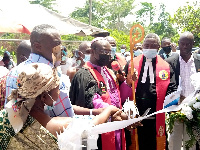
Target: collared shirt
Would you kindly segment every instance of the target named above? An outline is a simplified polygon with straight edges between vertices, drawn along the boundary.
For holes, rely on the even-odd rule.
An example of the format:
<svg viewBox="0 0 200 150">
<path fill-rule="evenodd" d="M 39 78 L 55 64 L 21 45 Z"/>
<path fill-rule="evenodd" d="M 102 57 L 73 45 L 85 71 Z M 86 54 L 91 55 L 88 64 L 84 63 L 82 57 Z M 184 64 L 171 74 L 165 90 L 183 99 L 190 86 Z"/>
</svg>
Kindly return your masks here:
<svg viewBox="0 0 200 150">
<path fill-rule="evenodd" d="M 59 86 L 60 94 L 56 104 L 53 110 L 46 110 L 45 113 L 47 113 L 50 117 L 54 117 L 58 116 L 63 117 L 72 117 L 74 116 L 74 112 L 70 101 L 68 95 L 68 89 L 67 84 L 62 76 L 62 74 L 58 72 L 58 73 L 60 76 L 60 84 Z M 53 67 L 53 64 L 43 57 L 37 54 L 31 53 L 28 59 L 17 66 L 10 71 L 7 77 L 6 84 L 6 92 L 5 105 L 7 102 L 7 98 L 10 94 L 12 90 L 13 89 L 17 89 L 17 77 L 19 69 L 17 68 L 23 68 L 23 66 L 32 63 L 44 63 L 52 67 Z"/>
<path fill-rule="evenodd" d="M 168 53 L 170 54 L 163 53 L 164 59 L 168 58 L 169 57 L 172 55 L 172 52 Z M 168 54 L 168 57 L 167 56 Z"/>
<path fill-rule="evenodd" d="M 196 71 L 193 55 L 191 55 L 190 60 L 189 58 L 188 62 L 185 62 L 180 55 L 179 59 L 180 65 L 180 70 L 181 84 L 182 92 L 181 90 L 181 95 L 185 96 L 186 97 L 193 92 L 195 91 L 193 90 L 195 90 L 193 85 L 191 84 L 191 80 L 190 78 L 192 74 L 196 73 Z"/>
</svg>

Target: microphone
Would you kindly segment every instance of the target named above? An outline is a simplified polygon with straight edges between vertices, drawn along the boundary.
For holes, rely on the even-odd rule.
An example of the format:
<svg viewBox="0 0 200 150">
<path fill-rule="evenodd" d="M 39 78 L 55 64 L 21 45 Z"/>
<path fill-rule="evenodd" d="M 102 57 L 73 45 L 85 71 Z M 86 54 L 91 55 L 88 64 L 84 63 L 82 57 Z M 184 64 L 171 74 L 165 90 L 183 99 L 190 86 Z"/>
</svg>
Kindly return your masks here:
<svg viewBox="0 0 200 150">
<path fill-rule="evenodd" d="M 113 61 L 111 64 L 111 66 L 113 70 L 118 72 L 119 74 L 123 75 L 122 71 L 121 71 L 119 63 L 117 61 Z"/>
</svg>

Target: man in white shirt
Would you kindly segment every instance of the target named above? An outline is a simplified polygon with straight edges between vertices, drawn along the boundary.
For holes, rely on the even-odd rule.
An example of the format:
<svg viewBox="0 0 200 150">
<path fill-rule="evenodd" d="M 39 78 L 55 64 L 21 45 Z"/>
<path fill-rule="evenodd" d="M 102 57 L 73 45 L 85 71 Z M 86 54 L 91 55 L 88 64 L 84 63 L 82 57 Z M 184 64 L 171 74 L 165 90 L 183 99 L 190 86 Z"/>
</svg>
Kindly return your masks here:
<svg viewBox="0 0 200 150">
<path fill-rule="evenodd" d="M 180 35 L 179 44 L 180 52 L 180 56 L 177 54 L 165 60 L 170 64 L 174 71 L 173 74 L 173 78 L 177 79 L 176 80 L 176 83 L 179 84 L 179 75 L 181 78 L 181 87 L 182 89 L 181 94 L 181 98 L 180 102 L 191 93 L 194 92 L 194 88 L 191 82 L 190 76 L 195 73 L 200 71 L 200 60 L 199 60 L 192 55 L 192 49 L 194 42 L 194 37 L 192 33 L 188 32 L 185 32 Z M 169 137 L 169 150 L 181 150 L 182 145 L 182 141 L 184 142 L 183 149 L 185 149 L 184 144 L 185 146 L 185 141 L 189 140 L 189 137 L 186 131 L 186 127 L 183 123 L 176 121 L 174 127 L 173 132 Z M 196 145 L 189 149 L 192 150 L 196 150 Z"/>
</svg>

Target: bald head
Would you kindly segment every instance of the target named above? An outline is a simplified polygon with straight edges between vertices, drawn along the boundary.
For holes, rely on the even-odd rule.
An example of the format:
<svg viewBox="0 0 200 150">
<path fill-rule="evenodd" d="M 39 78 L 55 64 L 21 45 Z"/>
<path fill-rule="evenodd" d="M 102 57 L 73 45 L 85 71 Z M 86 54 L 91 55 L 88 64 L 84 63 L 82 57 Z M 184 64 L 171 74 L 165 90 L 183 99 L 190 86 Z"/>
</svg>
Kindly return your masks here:
<svg viewBox="0 0 200 150">
<path fill-rule="evenodd" d="M 105 37 L 105 39 L 109 42 L 112 47 L 116 47 L 116 41 L 113 37 L 109 36 Z"/>
<path fill-rule="evenodd" d="M 91 45 L 91 49 L 96 50 L 100 49 L 101 48 L 103 47 L 101 46 L 108 45 L 110 46 L 110 43 L 105 39 L 101 39 L 99 40 L 98 40 L 92 43 Z"/>
<path fill-rule="evenodd" d="M 194 43 L 194 37 L 192 33 L 190 32 L 185 32 L 181 34 L 180 37 L 178 44 L 179 43 L 180 54 L 183 59 L 187 62 L 191 56 L 192 52 L 192 48 Z"/>
<path fill-rule="evenodd" d="M 22 41 L 19 45 L 17 49 L 17 65 L 26 60 L 29 56 L 31 52 L 31 44 L 29 40 L 26 40 Z"/>
<path fill-rule="evenodd" d="M 91 44 L 91 42 L 87 41 L 85 41 L 81 43 L 79 47 L 79 51 L 80 51 L 84 54 L 90 54 Z"/>
<path fill-rule="evenodd" d="M 151 33 L 149 34 L 145 37 L 143 45 L 143 49 L 157 49 L 157 51 L 160 47 L 160 39 L 158 35 L 154 33 Z"/>
<path fill-rule="evenodd" d="M 111 46 L 109 42 L 104 38 L 98 39 L 94 39 L 91 45 L 91 55 L 90 59 L 91 63 L 92 63 L 99 66 L 107 66 L 111 58 Z"/>
<path fill-rule="evenodd" d="M 35 26 L 32 31 L 30 37 L 30 41 L 32 45 L 34 42 L 40 42 L 42 36 L 50 33 L 50 31 L 55 30 L 57 29 L 53 26 L 47 24 L 43 24 L 41 25 Z"/>
<path fill-rule="evenodd" d="M 144 40 L 145 41 L 147 39 L 155 39 L 159 45 L 160 43 L 160 39 L 158 35 L 154 33 L 150 33 L 147 35 L 146 36 Z"/>
<path fill-rule="evenodd" d="M 58 46 L 61 48 L 61 38 L 59 33 L 57 29 L 54 26 L 46 24 L 42 24 L 34 27 L 32 33 L 31 31 L 30 40 L 31 44 L 32 52 L 40 55 L 47 59 L 48 61 L 53 62 L 52 53 L 54 53 L 53 50 L 55 48 Z M 61 49 L 60 50 L 59 48 L 59 52 L 61 51 Z M 58 55 L 58 52 L 56 52 L 57 53 Z"/>
<path fill-rule="evenodd" d="M 182 38 L 187 38 L 189 40 L 194 41 L 194 37 L 192 33 L 187 31 L 188 32 L 185 32 L 180 35 L 180 39 L 178 40 L 184 39 Z"/>
<path fill-rule="evenodd" d="M 162 48 L 165 47 L 170 46 L 171 42 L 170 38 L 166 37 L 164 37 L 161 42 L 161 46 Z"/>
</svg>

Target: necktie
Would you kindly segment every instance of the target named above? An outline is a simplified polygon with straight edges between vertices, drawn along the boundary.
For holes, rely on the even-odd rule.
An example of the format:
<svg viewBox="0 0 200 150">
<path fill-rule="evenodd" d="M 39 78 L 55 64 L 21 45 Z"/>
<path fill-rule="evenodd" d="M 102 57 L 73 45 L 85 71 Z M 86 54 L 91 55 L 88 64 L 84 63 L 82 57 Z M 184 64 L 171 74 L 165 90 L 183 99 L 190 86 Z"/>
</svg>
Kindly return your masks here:
<svg viewBox="0 0 200 150">
<path fill-rule="evenodd" d="M 167 53 L 166 57 L 168 58 L 169 56 Z"/>
</svg>

